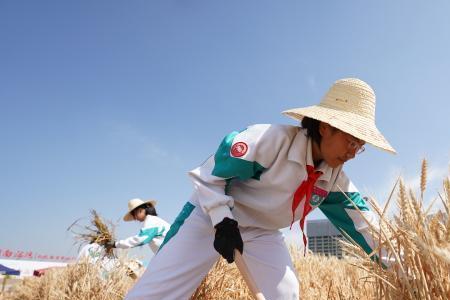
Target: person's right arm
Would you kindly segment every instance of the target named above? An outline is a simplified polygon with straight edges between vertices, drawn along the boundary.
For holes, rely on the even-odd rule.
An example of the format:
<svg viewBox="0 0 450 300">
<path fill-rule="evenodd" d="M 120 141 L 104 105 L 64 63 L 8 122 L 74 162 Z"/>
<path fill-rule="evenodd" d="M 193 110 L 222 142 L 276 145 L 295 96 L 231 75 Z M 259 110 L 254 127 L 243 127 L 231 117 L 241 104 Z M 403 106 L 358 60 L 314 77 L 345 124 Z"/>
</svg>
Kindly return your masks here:
<svg viewBox="0 0 450 300">
<path fill-rule="evenodd" d="M 216 231 L 213 245 L 216 251 L 230 263 L 234 261 L 235 248 L 242 253 L 244 248 L 237 221 L 233 219 L 231 211 L 234 205 L 234 198 L 228 194 L 228 188 L 232 180 L 259 180 L 261 175 L 274 161 L 282 142 L 282 134 L 275 128 L 269 125 L 254 125 L 241 132 L 233 132 L 224 138 L 214 156 L 210 157 L 202 166 L 190 172 L 195 188 L 195 195 L 202 210 L 209 215 Z"/>
<path fill-rule="evenodd" d="M 134 236 L 132 236 L 126 239 L 120 240 L 115 242 L 115 247 L 118 248 L 126 249 L 135 247 L 147 244 L 154 238 L 158 236 L 162 236 L 166 228 L 157 226 L 156 227 L 142 228 L 138 234 Z"/>
<path fill-rule="evenodd" d="M 227 217 L 233 219 L 231 210 L 234 205 L 234 199 L 226 192 L 232 180 L 246 180 L 253 179 L 258 180 L 263 172 L 272 164 L 276 157 L 285 137 L 277 128 L 270 125 L 253 125 L 240 132 L 235 131 L 226 136 L 221 143 L 215 154 L 199 167 L 191 171 L 189 174 L 194 184 L 195 194 L 199 204 L 204 212 L 210 216 L 213 226 L 217 224 Z"/>
</svg>

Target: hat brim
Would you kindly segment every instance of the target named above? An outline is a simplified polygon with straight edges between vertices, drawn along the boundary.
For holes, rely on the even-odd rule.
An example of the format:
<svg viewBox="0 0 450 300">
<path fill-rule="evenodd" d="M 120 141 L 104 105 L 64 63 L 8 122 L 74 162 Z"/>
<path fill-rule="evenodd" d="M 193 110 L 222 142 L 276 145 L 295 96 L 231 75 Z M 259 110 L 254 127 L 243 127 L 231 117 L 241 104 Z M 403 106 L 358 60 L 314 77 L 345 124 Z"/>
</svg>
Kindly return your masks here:
<svg viewBox="0 0 450 300">
<path fill-rule="evenodd" d="M 131 213 L 133 210 L 142 205 L 150 203 L 151 204 L 156 207 L 157 201 L 153 200 L 149 200 L 149 201 L 144 202 L 136 206 L 130 210 L 129 211 L 129 212 L 124 215 L 123 220 L 127 222 L 129 221 L 133 221 L 134 219 L 134 218 Z"/>
<path fill-rule="evenodd" d="M 383 150 L 395 154 L 396 152 L 394 148 L 393 148 L 380 132 L 375 125 L 374 120 L 366 118 L 356 114 L 322 106 L 317 105 L 303 108 L 296 108 L 287 110 L 282 112 L 285 115 L 299 121 L 305 117 L 307 117 L 327 123 L 334 127 L 351 135 L 365 142 Z"/>
</svg>

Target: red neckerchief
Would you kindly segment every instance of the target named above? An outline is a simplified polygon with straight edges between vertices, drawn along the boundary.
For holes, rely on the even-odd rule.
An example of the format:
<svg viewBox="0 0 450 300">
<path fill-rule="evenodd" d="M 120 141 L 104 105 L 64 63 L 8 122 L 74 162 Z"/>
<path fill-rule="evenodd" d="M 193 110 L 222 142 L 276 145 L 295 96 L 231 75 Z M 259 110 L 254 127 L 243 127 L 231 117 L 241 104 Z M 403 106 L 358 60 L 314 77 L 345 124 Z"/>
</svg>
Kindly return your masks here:
<svg viewBox="0 0 450 300">
<path fill-rule="evenodd" d="M 315 184 L 317 180 L 323 173 L 320 171 L 315 171 L 314 166 L 307 165 L 306 168 L 308 175 L 307 179 L 302 182 L 294 194 L 292 205 L 292 212 L 293 216 L 290 228 L 292 229 L 292 225 L 294 222 L 295 211 L 303 198 L 305 199 L 305 202 L 302 216 L 300 220 L 300 227 L 302 231 L 303 237 L 303 241 L 305 253 L 306 253 L 307 241 L 306 236 L 304 232 L 304 224 L 306 215 L 312 210 L 312 208 L 309 202 L 310 198 L 311 198 L 313 189 Z"/>
</svg>

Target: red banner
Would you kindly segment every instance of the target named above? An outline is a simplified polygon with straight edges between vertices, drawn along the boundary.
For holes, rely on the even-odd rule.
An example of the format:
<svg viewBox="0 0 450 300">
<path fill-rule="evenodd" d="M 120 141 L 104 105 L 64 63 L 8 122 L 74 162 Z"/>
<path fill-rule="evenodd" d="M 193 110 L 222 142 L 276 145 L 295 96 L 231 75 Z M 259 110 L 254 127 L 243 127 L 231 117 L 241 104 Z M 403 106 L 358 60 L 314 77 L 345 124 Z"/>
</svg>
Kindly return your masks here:
<svg viewBox="0 0 450 300">
<path fill-rule="evenodd" d="M 75 260 L 75 257 L 62 256 L 58 255 L 53 255 L 38 253 L 34 251 L 28 251 L 16 250 L 4 249 L 0 248 L 0 258 L 13 259 L 37 260 L 54 261 L 58 261 L 65 262 L 73 260 Z"/>
</svg>

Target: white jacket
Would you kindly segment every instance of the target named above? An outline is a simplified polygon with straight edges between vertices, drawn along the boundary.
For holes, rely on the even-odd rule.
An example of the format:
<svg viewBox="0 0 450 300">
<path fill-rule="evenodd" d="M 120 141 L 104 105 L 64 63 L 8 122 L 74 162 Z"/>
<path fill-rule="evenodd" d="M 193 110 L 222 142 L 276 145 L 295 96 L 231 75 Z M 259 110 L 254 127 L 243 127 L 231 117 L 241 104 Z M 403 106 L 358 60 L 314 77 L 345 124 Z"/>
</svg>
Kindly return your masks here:
<svg viewBox="0 0 450 300">
<path fill-rule="evenodd" d="M 148 244 L 153 252 L 156 253 L 163 242 L 166 235 L 170 228 L 170 225 L 165 221 L 157 216 L 147 215 L 143 223 L 144 223 L 142 228 L 137 235 L 128 238 L 123 240 L 116 241 L 115 244 L 116 248 L 120 248 L 125 249 L 140 246 L 146 244 Z"/>
<path fill-rule="evenodd" d="M 190 201 L 210 216 L 213 226 L 227 217 L 236 219 L 241 227 L 257 227 L 270 230 L 285 228 L 291 224 L 293 195 L 299 186 L 307 177 L 306 164 L 313 166 L 311 139 L 306 136 L 306 130 L 296 126 L 259 124 L 251 126 L 240 132 L 233 132 L 225 137 L 214 156 L 212 156 L 199 167 L 189 172 L 194 185 L 194 191 Z M 370 227 L 364 218 L 376 227 L 378 223 L 375 214 L 371 212 L 358 191 L 342 170 L 342 166 L 333 169 L 323 162 L 315 169 L 323 172 L 316 182 L 312 196 L 309 202 L 313 209 L 318 207 L 339 230 L 359 244 L 367 253 L 371 253 L 375 246 L 375 241 L 369 233 Z M 295 220 L 299 220 L 303 213 L 305 202 L 303 198 L 295 212 Z M 363 216 L 356 209 L 354 205 L 358 207 Z"/>
</svg>

